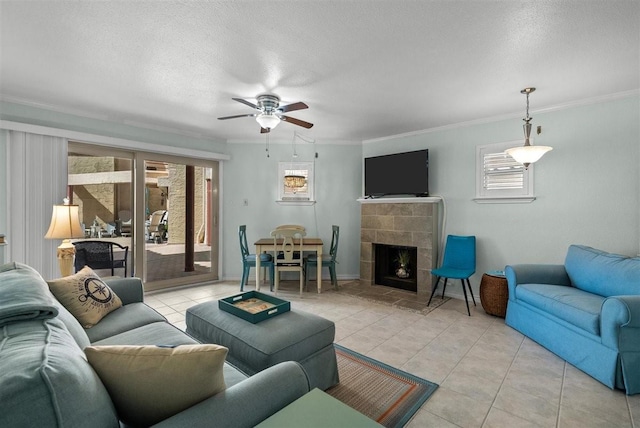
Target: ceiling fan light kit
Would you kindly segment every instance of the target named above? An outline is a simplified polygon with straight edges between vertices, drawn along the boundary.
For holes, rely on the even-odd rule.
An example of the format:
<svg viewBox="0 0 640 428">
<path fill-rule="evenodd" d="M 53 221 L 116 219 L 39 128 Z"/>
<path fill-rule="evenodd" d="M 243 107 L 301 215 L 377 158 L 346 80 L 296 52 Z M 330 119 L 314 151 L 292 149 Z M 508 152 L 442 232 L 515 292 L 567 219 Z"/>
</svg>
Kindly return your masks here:
<svg viewBox="0 0 640 428">
<path fill-rule="evenodd" d="M 530 122 L 532 119 L 529 115 L 529 94 L 535 91 L 535 87 L 529 87 L 521 90 L 521 94 L 526 94 L 526 117 L 522 119 L 526 122 L 523 127 L 525 138 L 524 146 L 507 149 L 505 152 L 512 157 L 518 162 L 524 165 L 526 170 L 530 164 L 537 161 L 546 153 L 552 150 L 552 147 L 546 146 L 532 146 L 530 143 L 530 135 L 532 126 Z M 540 127 L 538 127 L 539 132 L 540 134 Z"/>
<path fill-rule="evenodd" d="M 280 123 L 280 119 L 275 115 L 271 113 L 262 113 L 256 116 L 256 121 L 260 124 L 261 128 L 272 130 Z"/>
<path fill-rule="evenodd" d="M 280 104 L 280 98 L 274 94 L 261 94 L 256 97 L 257 103 L 254 104 L 244 99 L 238 98 L 231 98 L 234 100 L 257 110 L 259 113 L 240 115 L 227 116 L 217 118 L 220 120 L 232 119 L 242 117 L 255 117 L 257 122 L 261 127 L 261 133 L 268 133 L 273 129 L 282 121 L 288 122 L 308 129 L 314 125 L 305 121 L 284 115 L 283 113 L 293 111 L 300 110 L 309 108 L 304 102 L 298 102 L 282 106 Z"/>
</svg>

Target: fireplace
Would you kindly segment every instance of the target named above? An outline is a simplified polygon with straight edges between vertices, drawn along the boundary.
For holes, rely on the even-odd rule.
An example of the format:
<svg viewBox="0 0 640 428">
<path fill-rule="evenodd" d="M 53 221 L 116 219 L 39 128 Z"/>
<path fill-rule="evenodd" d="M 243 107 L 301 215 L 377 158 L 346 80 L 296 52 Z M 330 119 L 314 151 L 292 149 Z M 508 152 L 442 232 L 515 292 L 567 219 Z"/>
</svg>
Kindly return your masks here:
<svg viewBox="0 0 640 428">
<path fill-rule="evenodd" d="M 378 274 L 378 262 L 376 258 L 376 252 L 380 246 L 385 245 L 401 248 L 415 248 L 415 254 L 411 270 L 414 277 L 415 285 L 411 288 L 420 297 L 426 298 L 430 295 L 433 279 L 431 275 L 431 269 L 435 268 L 438 257 L 438 205 L 441 198 L 431 197 L 421 198 L 395 198 L 359 199 L 361 206 L 361 238 L 360 281 L 365 284 L 376 285 L 390 285 L 380 284 Z M 390 270 L 386 262 L 382 269 Z M 399 281 L 394 280 L 395 284 L 390 286 L 394 288 Z M 392 260 L 397 255 L 391 255 Z"/>
<path fill-rule="evenodd" d="M 375 284 L 388 286 L 410 291 L 417 292 L 417 247 L 411 247 L 380 244 L 375 244 Z"/>
</svg>

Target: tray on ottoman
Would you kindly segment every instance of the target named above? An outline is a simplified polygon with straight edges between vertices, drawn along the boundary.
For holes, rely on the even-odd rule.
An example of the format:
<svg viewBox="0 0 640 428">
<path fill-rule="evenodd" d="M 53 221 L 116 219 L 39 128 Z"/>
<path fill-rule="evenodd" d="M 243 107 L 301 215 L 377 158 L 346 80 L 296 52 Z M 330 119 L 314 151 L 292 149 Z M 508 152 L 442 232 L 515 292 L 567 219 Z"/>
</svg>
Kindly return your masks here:
<svg viewBox="0 0 640 428">
<path fill-rule="evenodd" d="M 250 291 L 218 300 L 220 309 L 230 313 L 254 324 L 276 316 L 290 310 L 290 302 L 265 294 L 254 291 Z"/>
</svg>

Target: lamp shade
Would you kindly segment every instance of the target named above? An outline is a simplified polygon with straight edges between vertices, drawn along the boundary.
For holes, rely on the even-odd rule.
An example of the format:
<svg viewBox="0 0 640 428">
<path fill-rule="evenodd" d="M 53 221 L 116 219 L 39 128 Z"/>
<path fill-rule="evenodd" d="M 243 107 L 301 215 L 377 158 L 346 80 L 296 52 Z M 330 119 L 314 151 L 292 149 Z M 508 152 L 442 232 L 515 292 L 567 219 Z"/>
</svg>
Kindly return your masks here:
<svg viewBox="0 0 640 428">
<path fill-rule="evenodd" d="M 79 209 L 78 205 L 63 204 L 65 205 L 54 205 L 53 208 L 50 226 L 45 236 L 46 239 L 59 239 L 84 238 L 84 231 L 81 226 L 79 219 Z"/>
<path fill-rule="evenodd" d="M 541 158 L 547 152 L 552 150 L 552 147 L 546 146 L 536 146 L 526 145 L 507 149 L 505 152 L 512 157 L 518 162 L 525 165 L 528 165 L 535 162 Z"/>
<path fill-rule="evenodd" d="M 259 123 L 262 128 L 269 129 L 274 129 L 280 122 L 280 118 L 274 114 L 268 113 L 261 113 L 256 117 L 256 121 Z"/>
</svg>

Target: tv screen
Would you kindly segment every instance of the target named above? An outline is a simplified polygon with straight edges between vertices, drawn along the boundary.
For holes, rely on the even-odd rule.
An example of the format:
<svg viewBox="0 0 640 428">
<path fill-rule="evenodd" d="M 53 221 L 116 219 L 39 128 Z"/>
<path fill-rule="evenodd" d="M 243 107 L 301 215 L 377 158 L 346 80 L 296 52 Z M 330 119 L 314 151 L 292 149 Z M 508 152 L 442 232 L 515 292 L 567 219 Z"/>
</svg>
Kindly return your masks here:
<svg viewBox="0 0 640 428">
<path fill-rule="evenodd" d="M 365 197 L 376 197 L 388 195 L 399 195 L 403 194 L 419 196 L 428 196 L 428 149 L 366 158 L 364 162 L 365 178 Z"/>
</svg>

